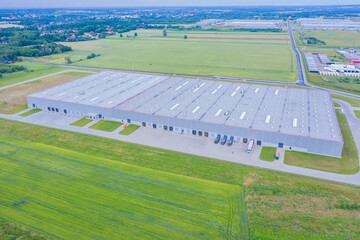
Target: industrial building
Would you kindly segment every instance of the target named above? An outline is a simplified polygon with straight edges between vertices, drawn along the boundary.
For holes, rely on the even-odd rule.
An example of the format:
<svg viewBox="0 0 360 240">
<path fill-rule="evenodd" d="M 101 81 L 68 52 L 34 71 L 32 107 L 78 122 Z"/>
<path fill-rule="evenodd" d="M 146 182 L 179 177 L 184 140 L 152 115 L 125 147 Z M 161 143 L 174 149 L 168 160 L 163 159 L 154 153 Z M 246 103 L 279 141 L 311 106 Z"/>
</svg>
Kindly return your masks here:
<svg viewBox="0 0 360 240">
<path fill-rule="evenodd" d="M 325 91 L 269 86 L 172 77 L 112 72 L 102 72 L 27 96 L 29 107 L 37 108 L 64 115 L 87 116 L 93 118 L 108 119 L 137 124 L 147 127 L 176 132 L 183 134 L 192 134 L 201 137 L 233 136 L 236 142 L 247 142 L 253 139 L 257 145 L 272 146 L 325 155 L 340 157 L 343 146 L 343 140 L 331 98 L 329 93 Z"/>
<path fill-rule="evenodd" d="M 351 19 L 334 19 L 314 18 L 301 18 L 295 21 L 304 29 L 313 30 L 360 30 L 360 22 L 356 21 L 352 21 Z"/>
<path fill-rule="evenodd" d="M 249 29 L 280 29 L 284 27 L 285 26 L 284 21 L 280 20 L 262 20 L 240 19 L 228 20 L 220 19 L 206 19 L 208 20 L 203 20 L 197 23 L 198 26 L 220 26 L 235 27 Z"/>
<path fill-rule="evenodd" d="M 305 53 L 304 55 L 306 63 L 307 63 L 308 71 L 311 72 L 318 73 L 319 71 L 318 67 L 313 56 L 313 54 L 309 53 Z"/>
</svg>

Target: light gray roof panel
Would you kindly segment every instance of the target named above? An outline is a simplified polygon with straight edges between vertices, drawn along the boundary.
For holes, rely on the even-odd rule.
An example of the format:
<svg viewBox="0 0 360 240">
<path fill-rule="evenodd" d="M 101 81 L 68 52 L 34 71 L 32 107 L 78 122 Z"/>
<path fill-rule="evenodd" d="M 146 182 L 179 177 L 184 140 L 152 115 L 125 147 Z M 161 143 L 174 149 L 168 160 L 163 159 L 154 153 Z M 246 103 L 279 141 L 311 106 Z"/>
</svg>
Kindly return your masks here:
<svg viewBox="0 0 360 240">
<path fill-rule="evenodd" d="M 112 72 L 102 72 L 30 95 L 36 97 L 74 103 L 115 109 L 204 122 L 280 133 L 343 142 L 330 94 L 325 91 L 249 84 L 160 76 Z"/>
</svg>

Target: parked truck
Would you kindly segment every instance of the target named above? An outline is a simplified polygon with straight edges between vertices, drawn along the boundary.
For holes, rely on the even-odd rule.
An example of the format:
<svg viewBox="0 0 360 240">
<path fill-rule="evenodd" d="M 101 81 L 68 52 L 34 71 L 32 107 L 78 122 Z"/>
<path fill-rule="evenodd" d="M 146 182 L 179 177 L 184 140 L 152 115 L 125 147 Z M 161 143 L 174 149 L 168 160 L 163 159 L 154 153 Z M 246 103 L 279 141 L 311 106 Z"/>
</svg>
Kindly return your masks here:
<svg viewBox="0 0 360 240">
<path fill-rule="evenodd" d="M 247 153 L 251 153 L 253 149 L 254 145 L 254 141 L 252 138 L 249 142 L 247 150 Z"/>
</svg>

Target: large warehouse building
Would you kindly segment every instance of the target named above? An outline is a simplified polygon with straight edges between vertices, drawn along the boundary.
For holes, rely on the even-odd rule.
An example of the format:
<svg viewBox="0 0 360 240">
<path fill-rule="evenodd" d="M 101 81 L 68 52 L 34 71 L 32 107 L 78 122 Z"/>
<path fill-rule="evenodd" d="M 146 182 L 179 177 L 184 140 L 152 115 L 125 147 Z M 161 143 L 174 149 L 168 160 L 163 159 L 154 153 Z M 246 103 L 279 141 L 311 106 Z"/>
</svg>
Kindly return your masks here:
<svg viewBox="0 0 360 240">
<path fill-rule="evenodd" d="M 261 145 L 290 148 L 295 150 L 340 157 L 343 146 L 343 140 L 331 98 L 328 92 L 322 91 L 280 87 L 203 80 L 183 78 L 112 72 L 102 72 L 27 96 L 29 106 L 61 114 L 106 119 L 138 124 L 143 126 L 207 137 L 215 137 L 219 134 L 235 137 L 235 141 L 246 142 L 252 138 L 256 144 Z"/>
</svg>

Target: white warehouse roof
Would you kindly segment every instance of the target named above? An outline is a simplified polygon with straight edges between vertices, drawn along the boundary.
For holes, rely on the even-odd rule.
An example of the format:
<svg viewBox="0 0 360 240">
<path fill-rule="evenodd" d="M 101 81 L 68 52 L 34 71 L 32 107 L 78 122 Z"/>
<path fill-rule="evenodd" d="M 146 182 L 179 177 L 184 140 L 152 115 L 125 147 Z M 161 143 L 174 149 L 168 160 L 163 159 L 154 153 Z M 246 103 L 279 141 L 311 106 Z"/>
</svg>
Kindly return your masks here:
<svg viewBox="0 0 360 240">
<path fill-rule="evenodd" d="M 88 105 L 134 112 L 217 124 L 301 136 L 341 142 L 343 141 L 331 98 L 329 93 L 325 91 L 236 83 L 172 77 L 114 72 L 101 72 L 47 90 L 30 95 L 29 97 L 39 98 L 84 105 Z"/>
</svg>

